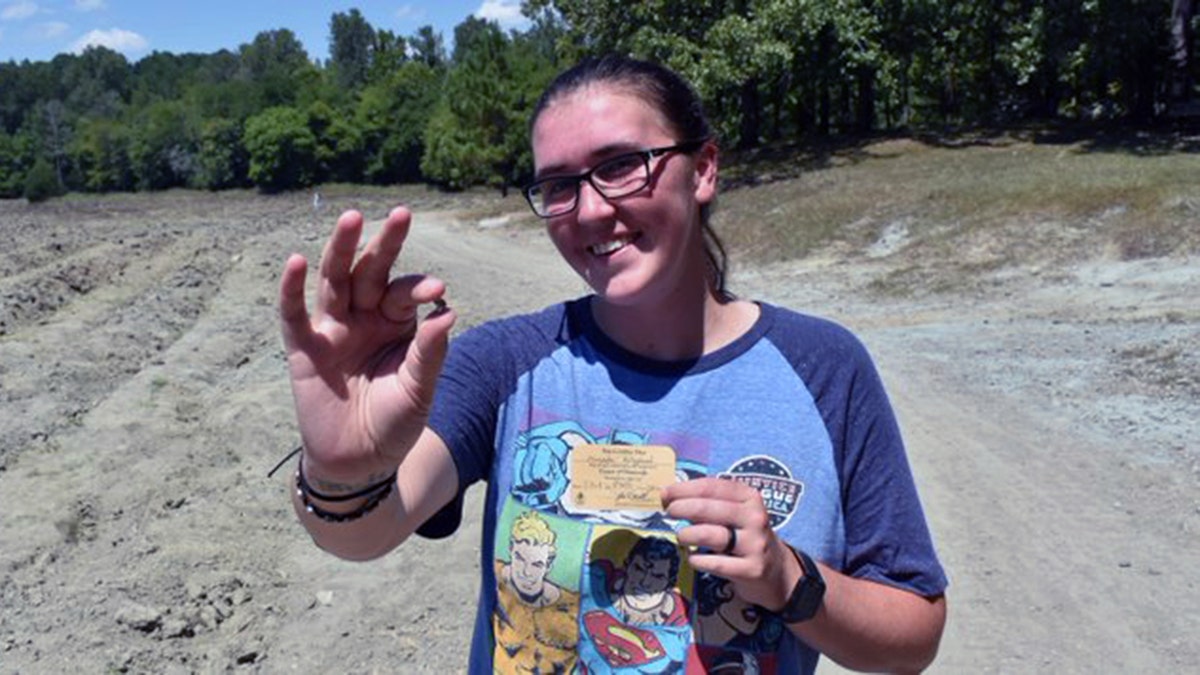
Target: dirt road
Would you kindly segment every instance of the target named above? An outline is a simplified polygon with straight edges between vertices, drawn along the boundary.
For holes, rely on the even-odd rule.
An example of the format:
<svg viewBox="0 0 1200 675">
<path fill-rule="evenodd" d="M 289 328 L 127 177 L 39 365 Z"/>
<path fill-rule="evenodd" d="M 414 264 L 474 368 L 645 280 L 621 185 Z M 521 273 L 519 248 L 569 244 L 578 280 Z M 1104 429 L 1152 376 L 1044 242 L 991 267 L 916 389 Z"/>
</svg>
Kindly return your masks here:
<svg viewBox="0 0 1200 675">
<path fill-rule="evenodd" d="M 413 541 L 385 559 L 367 564 L 342 563 L 314 548 L 289 513 L 286 477 L 264 474 L 296 441 L 274 310 L 277 273 L 287 253 L 297 249 L 315 258 L 337 200 L 315 215 L 304 198 L 180 193 L 152 199 L 122 197 L 54 203 L 40 208 L 0 201 L 0 406 L 0 672 L 455 672 L 465 665 L 478 573 L 476 519 L 447 542 Z M 1200 268 L 1196 260 L 1090 261 L 1064 270 L 1002 268 L 969 291 L 881 299 L 863 292 L 869 281 L 904 263 L 902 249 L 886 256 L 847 252 L 735 274 L 737 292 L 838 319 L 857 331 L 877 358 L 898 409 L 937 542 L 952 579 L 950 622 L 935 672 L 1178 672 L 1200 663 L 1200 535 L 1200 308 Z M 413 200 L 419 214 L 404 264 L 445 278 L 464 327 L 493 316 L 528 310 L 583 291 L 581 285 L 538 232 L 478 227 L 432 197 Z M 380 217 L 387 205 L 365 201 L 369 216 Z"/>
</svg>

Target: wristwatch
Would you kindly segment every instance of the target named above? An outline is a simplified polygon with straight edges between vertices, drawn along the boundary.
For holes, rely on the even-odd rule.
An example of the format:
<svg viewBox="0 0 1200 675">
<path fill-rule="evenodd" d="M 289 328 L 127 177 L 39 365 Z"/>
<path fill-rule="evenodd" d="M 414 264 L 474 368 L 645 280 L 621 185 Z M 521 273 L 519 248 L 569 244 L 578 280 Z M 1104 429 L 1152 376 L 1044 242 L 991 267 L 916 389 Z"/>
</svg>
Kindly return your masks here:
<svg viewBox="0 0 1200 675">
<path fill-rule="evenodd" d="M 826 588 L 825 583 L 814 561 L 805 553 L 793 547 L 788 546 L 799 562 L 804 575 L 797 583 L 779 614 L 785 623 L 791 624 L 807 621 L 814 617 L 822 603 Z"/>
</svg>

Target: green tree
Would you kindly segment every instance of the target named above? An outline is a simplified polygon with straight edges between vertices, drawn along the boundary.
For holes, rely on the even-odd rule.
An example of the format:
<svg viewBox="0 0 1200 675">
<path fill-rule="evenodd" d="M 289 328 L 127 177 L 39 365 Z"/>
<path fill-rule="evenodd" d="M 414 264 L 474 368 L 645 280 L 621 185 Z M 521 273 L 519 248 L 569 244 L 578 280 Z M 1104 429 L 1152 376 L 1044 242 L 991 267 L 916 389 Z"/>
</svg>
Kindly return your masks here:
<svg viewBox="0 0 1200 675">
<path fill-rule="evenodd" d="M 54 165 L 44 157 L 39 157 L 25 176 L 25 180 L 23 193 L 26 199 L 32 203 L 43 202 L 51 198 L 64 194 L 65 190 L 58 179 Z"/>
<path fill-rule="evenodd" d="M 86 49 L 75 59 L 69 62 L 63 73 L 63 84 L 68 93 L 65 103 L 68 109 L 79 115 L 94 117 L 116 117 L 123 109 L 129 98 L 131 67 L 123 55 L 105 47 L 93 46 Z"/>
<path fill-rule="evenodd" d="M 455 28 L 455 44 L 452 65 L 445 80 L 444 93 L 429 122 L 425 135 L 426 146 L 420 167 L 426 177 L 453 189 L 459 189 L 476 184 L 501 184 L 503 175 L 495 168 L 504 160 L 503 140 L 509 123 L 504 87 L 507 76 L 504 58 L 506 39 L 496 24 L 470 16 Z"/>
<path fill-rule="evenodd" d="M 256 84 L 261 92 L 261 105 L 272 106 L 291 104 L 297 100 L 297 76 L 312 67 L 301 43 L 289 29 L 259 32 L 252 42 L 240 46 L 240 77 Z"/>
<path fill-rule="evenodd" d="M 72 151 L 74 162 L 80 172 L 83 189 L 94 192 L 124 191 L 133 189 L 135 183 L 133 170 L 129 155 L 128 128 L 120 121 L 103 118 L 93 118 L 82 121 L 76 136 Z"/>
<path fill-rule="evenodd" d="M 34 156 L 33 141 L 28 134 L 9 134 L 0 128 L 0 198 L 15 198 L 23 195 L 27 170 L 32 165 Z"/>
<path fill-rule="evenodd" d="M 69 168 L 69 148 L 74 132 L 66 107 L 61 100 L 55 98 L 41 102 L 38 106 L 38 113 L 33 121 L 40 147 L 40 157 L 46 158 L 53 169 L 60 190 L 66 190 L 66 175 Z"/>
<path fill-rule="evenodd" d="M 248 175 L 251 181 L 264 191 L 273 192 L 310 185 L 317 170 L 317 142 L 308 125 L 308 119 L 303 112 L 292 107 L 278 106 L 269 108 L 247 120 L 243 138 L 249 159 Z"/>
<path fill-rule="evenodd" d="M 426 147 L 420 167 L 427 178 L 455 189 L 477 184 L 488 184 L 504 190 L 528 174 L 528 154 L 522 155 L 528 145 L 527 121 L 537 95 L 552 69 L 549 62 L 541 59 L 533 45 L 518 38 L 511 40 L 502 33 L 496 24 L 471 17 L 456 27 L 454 57 L 446 78 L 443 95 L 431 118 L 425 134 Z"/>
<path fill-rule="evenodd" d="M 362 180 L 365 161 L 365 146 L 363 133 L 354 121 L 322 101 L 318 101 L 307 108 L 308 125 L 316 141 L 316 151 L 317 169 L 314 178 L 316 182 L 334 181 L 341 182 L 357 182 Z"/>
<path fill-rule="evenodd" d="M 421 158 L 425 148 L 424 141 L 425 130 L 441 94 L 443 72 L 428 65 L 424 61 L 412 60 L 404 63 L 386 76 L 363 90 L 355 111 L 356 126 L 364 133 L 365 177 L 371 182 L 384 184 L 420 181 L 423 177 L 420 167 Z"/>
<path fill-rule="evenodd" d="M 333 13 L 330 22 L 330 60 L 329 67 L 333 70 L 338 86 L 350 90 L 358 89 L 366 83 L 373 59 L 376 33 L 370 24 L 357 9 L 352 9 L 345 13 Z"/>
<path fill-rule="evenodd" d="M 755 146 L 765 137 L 778 138 L 805 132 L 814 126 L 827 133 L 832 126 L 867 128 L 873 127 L 877 83 L 888 76 L 889 63 L 878 41 L 881 31 L 871 9 L 877 5 L 856 0 L 650 0 L 633 4 L 608 0 L 530 0 L 524 4 L 527 14 L 556 10 L 566 25 L 563 39 L 558 40 L 560 57 L 573 60 L 581 53 L 622 52 L 665 63 L 684 74 L 697 87 L 724 142 L 744 147 Z"/>
<path fill-rule="evenodd" d="M 428 25 L 419 28 L 416 34 L 409 38 L 408 43 L 413 52 L 413 58 L 432 68 L 441 68 L 446 65 L 447 59 L 442 35 Z"/>
<path fill-rule="evenodd" d="M 196 144 L 189 130 L 188 111 L 181 101 L 155 101 L 138 112 L 130 129 L 129 156 L 135 177 L 138 189 L 157 190 L 189 184 L 196 170 Z"/>
<path fill-rule="evenodd" d="M 216 190 L 246 185 L 248 178 L 248 156 L 242 141 L 243 128 L 238 121 L 219 117 L 204 120 L 201 126 L 197 158 L 197 169 L 192 182 L 193 186 L 205 189 Z"/>
<path fill-rule="evenodd" d="M 389 74 L 398 70 L 409 60 L 408 51 L 408 42 L 405 38 L 387 30 L 381 29 L 375 33 L 373 50 L 370 68 L 367 78 L 367 83 L 375 83 L 387 78 Z"/>
<path fill-rule="evenodd" d="M 154 52 L 135 63 L 132 68 L 132 101 L 140 107 L 162 100 L 176 100 L 184 96 L 189 89 L 199 83 L 212 81 L 211 77 L 214 70 L 214 63 L 233 56 L 228 52 L 224 51 L 213 55 L 206 55 L 189 53 L 178 55 L 166 52 Z M 226 81 L 230 79 L 228 75 L 216 81 Z"/>
<path fill-rule="evenodd" d="M 23 86 L 25 78 L 25 69 L 15 63 L 0 63 L 0 133 L 12 133 L 21 127 L 24 121 L 26 107 L 22 99 L 24 98 Z"/>
<path fill-rule="evenodd" d="M 190 111 L 200 119 L 222 118 L 242 121 L 262 110 L 260 91 L 254 83 L 242 80 L 235 80 L 217 83 L 200 83 L 188 89 L 183 98 Z"/>
</svg>

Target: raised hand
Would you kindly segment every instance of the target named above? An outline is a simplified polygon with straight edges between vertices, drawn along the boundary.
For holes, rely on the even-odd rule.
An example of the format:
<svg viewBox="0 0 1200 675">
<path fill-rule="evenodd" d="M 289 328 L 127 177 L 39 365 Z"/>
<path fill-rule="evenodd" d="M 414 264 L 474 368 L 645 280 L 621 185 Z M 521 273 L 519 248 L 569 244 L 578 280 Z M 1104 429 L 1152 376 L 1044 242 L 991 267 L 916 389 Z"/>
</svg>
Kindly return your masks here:
<svg viewBox="0 0 1200 675">
<path fill-rule="evenodd" d="M 287 259 L 280 283 L 280 311 L 283 337 L 305 454 L 305 473 L 350 486 L 395 470 L 424 428 L 455 316 L 441 301 L 446 289 L 442 280 L 419 274 L 391 277 L 391 271 L 409 231 L 411 213 L 398 206 L 355 259 L 364 219 L 356 210 L 341 215 L 322 253 L 315 307 L 311 315 L 306 307 L 305 288 L 307 261 L 298 254 Z M 420 304 L 439 303 L 422 321 L 417 318 Z"/>
</svg>

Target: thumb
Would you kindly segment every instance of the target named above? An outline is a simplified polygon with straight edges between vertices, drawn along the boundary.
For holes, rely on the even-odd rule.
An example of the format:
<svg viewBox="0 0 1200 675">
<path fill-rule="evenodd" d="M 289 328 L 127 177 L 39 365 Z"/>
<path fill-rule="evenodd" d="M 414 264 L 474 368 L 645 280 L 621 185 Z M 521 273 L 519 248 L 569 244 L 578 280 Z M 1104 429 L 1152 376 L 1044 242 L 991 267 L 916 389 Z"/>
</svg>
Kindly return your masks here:
<svg viewBox="0 0 1200 675">
<path fill-rule="evenodd" d="M 409 379 L 416 389 L 416 398 L 425 410 L 431 405 L 436 385 L 448 350 L 449 334 L 456 319 L 454 311 L 441 302 L 419 325 L 408 354 L 402 367 Z"/>
</svg>

